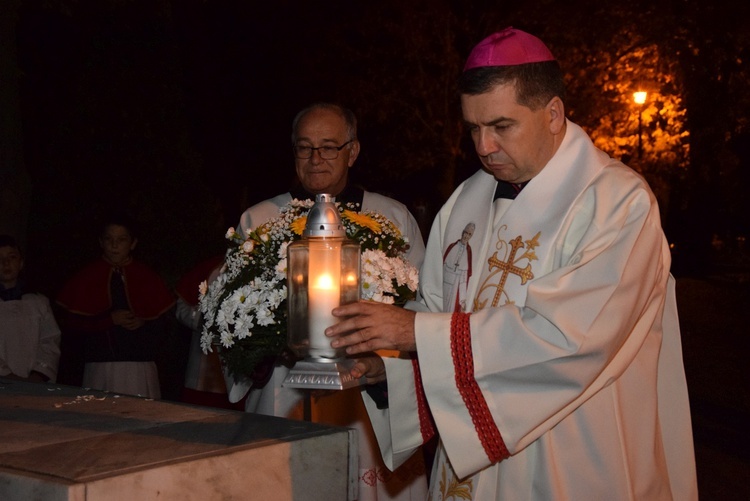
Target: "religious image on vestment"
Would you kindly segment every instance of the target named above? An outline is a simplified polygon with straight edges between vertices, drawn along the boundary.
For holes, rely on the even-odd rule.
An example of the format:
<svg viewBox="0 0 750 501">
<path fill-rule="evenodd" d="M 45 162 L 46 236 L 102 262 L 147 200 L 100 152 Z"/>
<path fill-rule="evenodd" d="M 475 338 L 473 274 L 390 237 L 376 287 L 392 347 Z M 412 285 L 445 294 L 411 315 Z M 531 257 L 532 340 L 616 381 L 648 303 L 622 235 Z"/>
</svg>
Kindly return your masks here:
<svg viewBox="0 0 750 501">
<path fill-rule="evenodd" d="M 468 282 L 471 276 L 472 256 L 472 250 L 469 242 L 475 230 L 475 223 L 469 222 L 463 230 L 460 238 L 448 246 L 443 257 L 443 290 L 444 311 L 466 311 L 466 293 Z"/>
</svg>

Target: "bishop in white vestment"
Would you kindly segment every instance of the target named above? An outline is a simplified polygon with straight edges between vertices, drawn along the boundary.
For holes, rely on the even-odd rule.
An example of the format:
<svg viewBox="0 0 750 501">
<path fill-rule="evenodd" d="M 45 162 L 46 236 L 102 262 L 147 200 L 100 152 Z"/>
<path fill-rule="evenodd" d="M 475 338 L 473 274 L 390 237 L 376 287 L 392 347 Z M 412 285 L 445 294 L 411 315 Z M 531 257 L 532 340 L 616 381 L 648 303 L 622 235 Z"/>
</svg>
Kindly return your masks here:
<svg viewBox="0 0 750 501">
<path fill-rule="evenodd" d="M 519 500 L 697 500 L 697 489 L 688 397 L 668 244 L 662 231 L 657 201 L 642 176 L 596 148 L 582 129 L 564 118 L 561 100 L 556 93 L 539 103 L 524 104 L 519 96 L 519 72 L 540 70 L 538 66 L 498 70 L 500 75 L 513 74 L 511 81 L 495 80 L 477 92 L 462 91 L 462 109 L 484 168 L 460 185 L 439 212 L 433 224 L 420 277 L 421 302 L 409 305 L 417 313 L 390 311 L 387 306 L 361 303 L 333 310 L 342 322 L 326 330 L 335 347 L 346 346 L 350 355 L 388 347 L 413 351 L 411 358 L 364 359 L 358 371 L 376 382 L 384 370 L 388 381 L 387 408 L 364 396 L 386 463 L 393 469 L 436 433 L 440 440 L 430 482 L 430 499 Z M 488 38 L 474 50 L 467 67 L 537 65 L 551 72 L 552 55 L 537 38 L 510 28 Z M 444 255 L 469 223 L 473 223 L 471 276 L 466 290 L 466 310 L 444 308 Z M 495 198 L 499 183 L 507 181 L 524 187 L 515 199 Z"/>
</svg>

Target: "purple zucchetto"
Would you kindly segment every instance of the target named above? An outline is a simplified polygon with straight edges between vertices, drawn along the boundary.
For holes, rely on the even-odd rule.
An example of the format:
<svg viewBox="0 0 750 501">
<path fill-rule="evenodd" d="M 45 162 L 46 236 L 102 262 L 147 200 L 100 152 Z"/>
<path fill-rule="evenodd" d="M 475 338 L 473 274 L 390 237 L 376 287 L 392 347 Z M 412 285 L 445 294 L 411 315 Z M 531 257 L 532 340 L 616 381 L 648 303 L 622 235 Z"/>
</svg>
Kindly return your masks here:
<svg viewBox="0 0 750 501">
<path fill-rule="evenodd" d="M 549 61 L 555 61 L 554 57 L 550 51 L 540 39 L 523 31 L 509 27 L 487 37 L 473 48 L 464 67 L 464 71 L 477 67 L 500 66 L 508 66 Z"/>
</svg>

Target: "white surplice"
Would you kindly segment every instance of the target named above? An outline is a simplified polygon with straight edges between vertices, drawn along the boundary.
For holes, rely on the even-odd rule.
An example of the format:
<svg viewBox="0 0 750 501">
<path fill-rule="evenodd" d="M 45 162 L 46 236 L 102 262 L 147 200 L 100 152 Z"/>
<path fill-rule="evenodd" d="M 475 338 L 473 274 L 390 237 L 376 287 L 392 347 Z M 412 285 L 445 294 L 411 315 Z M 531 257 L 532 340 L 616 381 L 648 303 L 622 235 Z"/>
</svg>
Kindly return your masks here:
<svg viewBox="0 0 750 501">
<path fill-rule="evenodd" d="M 423 457 L 419 454 L 411 458 L 396 471 L 392 471 L 385 467 L 360 394 L 363 390 L 359 387 L 336 391 L 312 398 L 311 420 L 315 422 L 357 429 L 359 456 L 359 501 L 406 500 L 424 500 L 428 492 Z M 306 391 L 281 386 L 290 369 L 283 365 L 276 365 L 268 382 L 261 388 L 251 388 L 251 381 L 237 381 L 226 375 L 230 402 L 238 402 L 247 394 L 245 410 L 249 412 L 303 420 L 303 398 Z M 405 205 L 391 198 L 375 193 L 364 191 L 361 211 L 376 211 L 394 223 L 408 241 L 410 247 L 406 255 L 410 263 L 419 268 L 424 258 L 424 243 L 416 220 Z M 291 193 L 285 193 L 259 203 L 243 212 L 237 231 L 244 236 L 249 231 L 277 216 L 280 208 L 292 201 Z"/>
<path fill-rule="evenodd" d="M 60 354 L 61 332 L 55 319 L 48 299 L 40 294 L 24 294 L 20 300 L 6 301 L 0 300 L 0 375 L 14 374 L 21 377 L 28 377 L 31 371 L 36 371 L 46 376 L 52 382 L 56 381 Z"/>
<path fill-rule="evenodd" d="M 642 177 L 594 147 L 585 132 L 569 121 L 565 137 L 557 153 L 513 201 L 493 198 L 497 181 L 483 170 L 462 183 L 440 211 L 432 227 L 420 280 L 423 303 L 410 305 L 414 310 L 435 312 L 416 314 L 415 327 L 420 376 L 409 361 L 385 359 L 389 386 L 389 410 L 377 410 L 369 397 L 365 398 L 387 465 L 395 468 L 429 435 L 433 421 L 441 440 L 429 485 L 432 499 L 518 500 L 522 499 L 697 500 L 697 488 L 688 397 L 683 365 L 669 249 L 661 227 L 657 202 Z M 448 245 L 458 239 L 467 223 L 474 223 L 472 273 L 467 290 L 467 313 L 443 312 L 443 256 Z"/>
</svg>

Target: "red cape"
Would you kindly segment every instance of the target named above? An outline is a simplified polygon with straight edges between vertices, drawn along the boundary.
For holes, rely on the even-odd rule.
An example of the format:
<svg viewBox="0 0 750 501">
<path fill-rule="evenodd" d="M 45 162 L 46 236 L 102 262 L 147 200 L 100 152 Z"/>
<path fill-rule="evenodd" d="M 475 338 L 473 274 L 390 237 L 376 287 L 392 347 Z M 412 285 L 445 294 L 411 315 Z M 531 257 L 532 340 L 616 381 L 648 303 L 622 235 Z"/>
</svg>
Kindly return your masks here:
<svg viewBox="0 0 750 501">
<path fill-rule="evenodd" d="M 73 313 L 92 316 L 107 312 L 111 307 L 110 280 L 114 267 L 103 259 L 99 259 L 84 268 L 64 285 L 56 300 L 61 306 Z M 126 293 L 133 312 L 137 317 L 146 320 L 154 320 L 175 304 L 175 298 L 159 275 L 144 264 L 132 261 L 121 267 L 125 280 Z"/>
</svg>

